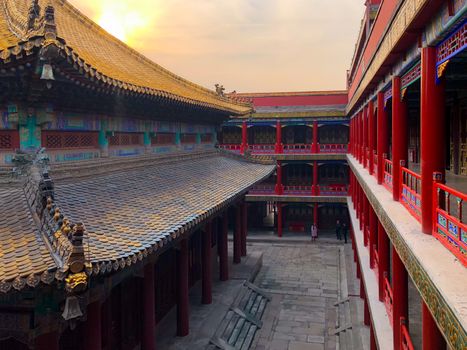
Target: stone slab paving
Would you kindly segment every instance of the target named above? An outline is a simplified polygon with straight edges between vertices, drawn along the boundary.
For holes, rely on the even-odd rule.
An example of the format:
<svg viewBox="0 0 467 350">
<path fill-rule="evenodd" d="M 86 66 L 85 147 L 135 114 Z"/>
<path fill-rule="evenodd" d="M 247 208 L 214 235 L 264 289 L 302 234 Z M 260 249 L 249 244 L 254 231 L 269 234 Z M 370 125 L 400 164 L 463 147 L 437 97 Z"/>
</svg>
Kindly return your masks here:
<svg viewBox="0 0 467 350">
<path fill-rule="evenodd" d="M 294 244 L 272 243 L 254 243 L 249 246 L 250 251 L 258 250 L 263 252 L 263 266 L 254 282 L 272 296 L 272 300 L 263 316 L 264 324 L 255 340 L 255 349 L 260 350 L 325 350 L 336 349 L 335 335 L 331 335 L 336 323 L 336 308 L 333 304 L 337 301 L 338 275 L 337 257 L 339 245 L 325 244 Z"/>
</svg>

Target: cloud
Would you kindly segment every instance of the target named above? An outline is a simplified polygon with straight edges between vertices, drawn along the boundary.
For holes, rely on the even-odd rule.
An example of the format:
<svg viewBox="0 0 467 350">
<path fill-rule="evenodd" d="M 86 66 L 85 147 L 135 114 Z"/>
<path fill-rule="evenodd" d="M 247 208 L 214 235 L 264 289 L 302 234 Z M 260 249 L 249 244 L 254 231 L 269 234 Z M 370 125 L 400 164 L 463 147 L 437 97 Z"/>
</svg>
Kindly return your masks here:
<svg viewBox="0 0 467 350">
<path fill-rule="evenodd" d="M 354 0 L 337 0 L 333 2 L 322 0 L 152 0 L 70 0 L 97 22 L 104 13 L 123 9 L 124 13 L 132 12 L 144 17 L 144 26 L 129 34 L 127 40 L 129 44 L 163 66 L 182 76 L 208 87 L 217 82 L 224 84 L 228 90 L 247 91 L 269 91 L 341 89 L 345 88 L 345 73 L 349 67 L 363 12 L 363 2 Z"/>
</svg>

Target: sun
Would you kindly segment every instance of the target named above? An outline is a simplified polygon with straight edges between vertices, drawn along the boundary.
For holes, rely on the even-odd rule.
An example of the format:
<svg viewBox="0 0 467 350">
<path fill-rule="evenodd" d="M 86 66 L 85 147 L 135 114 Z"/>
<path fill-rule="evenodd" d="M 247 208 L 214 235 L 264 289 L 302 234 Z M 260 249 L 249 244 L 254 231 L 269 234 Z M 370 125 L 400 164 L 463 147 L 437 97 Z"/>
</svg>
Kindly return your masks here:
<svg viewBox="0 0 467 350">
<path fill-rule="evenodd" d="M 117 2 L 106 2 L 106 5 L 102 7 L 101 13 L 97 20 L 98 24 L 108 32 L 127 44 L 129 44 L 141 33 L 145 32 L 148 28 L 151 22 L 149 16 L 144 13 L 141 9 L 138 9 L 131 5 L 129 1 L 121 1 Z"/>
</svg>

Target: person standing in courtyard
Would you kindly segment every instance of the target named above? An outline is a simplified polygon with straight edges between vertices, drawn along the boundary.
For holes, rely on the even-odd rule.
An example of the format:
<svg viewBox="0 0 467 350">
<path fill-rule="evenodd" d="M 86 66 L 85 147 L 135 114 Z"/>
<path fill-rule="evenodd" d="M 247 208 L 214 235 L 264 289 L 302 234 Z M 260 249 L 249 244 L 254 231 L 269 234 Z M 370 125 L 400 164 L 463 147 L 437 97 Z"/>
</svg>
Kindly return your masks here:
<svg viewBox="0 0 467 350">
<path fill-rule="evenodd" d="M 340 240 L 342 239 L 341 234 L 341 230 L 342 228 L 339 220 L 337 220 L 336 223 L 336 227 L 335 229 L 336 233 L 336 237 L 339 241 Z"/>
<path fill-rule="evenodd" d="M 344 222 L 342 226 L 342 231 L 344 238 L 345 243 L 347 243 L 348 229 L 348 227 L 346 223 Z"/>
<path fill-rule="evenodd" d="M 311 240 L 314 241 L 317 239 L 318 235 L 318 231 L 317 226 L 313 223 L 311 227 Z"/>
</svg>

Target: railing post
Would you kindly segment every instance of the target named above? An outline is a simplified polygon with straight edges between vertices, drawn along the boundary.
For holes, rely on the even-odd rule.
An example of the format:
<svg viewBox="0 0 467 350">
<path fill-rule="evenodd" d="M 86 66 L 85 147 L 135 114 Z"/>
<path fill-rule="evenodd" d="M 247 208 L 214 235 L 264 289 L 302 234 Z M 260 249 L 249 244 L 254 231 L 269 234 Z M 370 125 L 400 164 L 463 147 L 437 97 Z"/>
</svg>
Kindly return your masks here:
<svg viewBox="0 0 467 350">
<path fill-rule="evenodd" d="M 433 186 L 432 207 L 432 232 L 436 232 L 437 230 L 437 209 L 439 205 L 440 201 L 441 193 L 437 184 L 445 182 L 443 180 L 443 174 L 440 172 L 433 172 Z"/>
<path fill-rule="evenodd" d="M 403 196 L 403 192 L 404 176 L 403 169 L 405 166 L 405 160 L 400 160 L 399 173 L 399 201 L 402 196 Z M 394 174 L 393 177 L 394 179 Z"/>
</svg>

